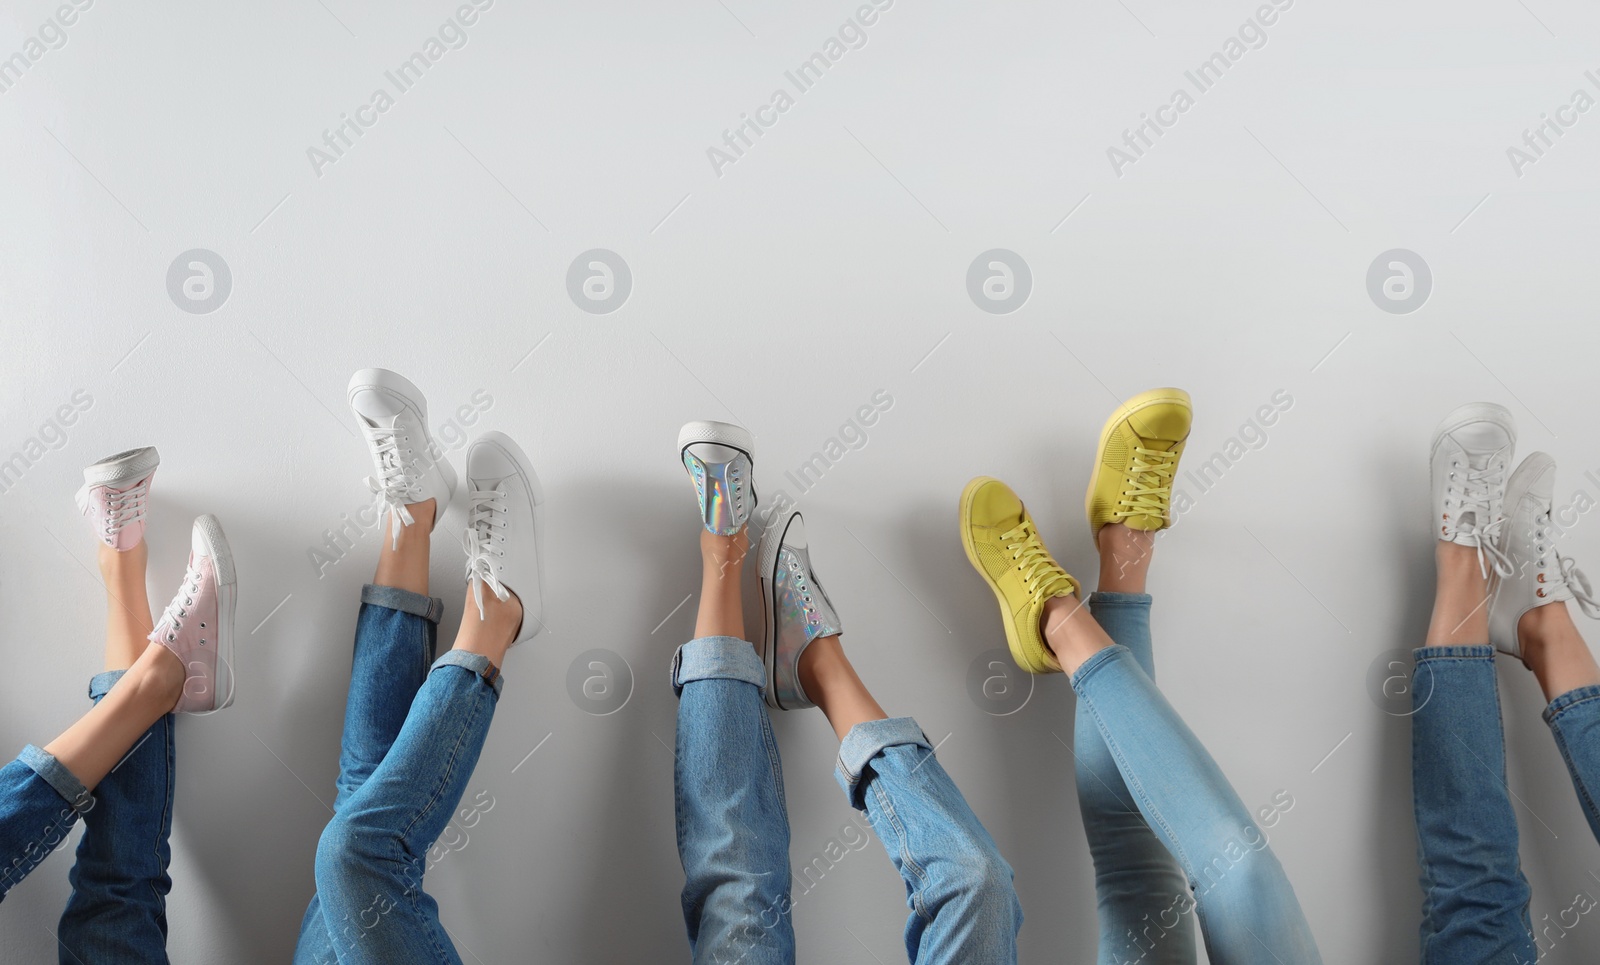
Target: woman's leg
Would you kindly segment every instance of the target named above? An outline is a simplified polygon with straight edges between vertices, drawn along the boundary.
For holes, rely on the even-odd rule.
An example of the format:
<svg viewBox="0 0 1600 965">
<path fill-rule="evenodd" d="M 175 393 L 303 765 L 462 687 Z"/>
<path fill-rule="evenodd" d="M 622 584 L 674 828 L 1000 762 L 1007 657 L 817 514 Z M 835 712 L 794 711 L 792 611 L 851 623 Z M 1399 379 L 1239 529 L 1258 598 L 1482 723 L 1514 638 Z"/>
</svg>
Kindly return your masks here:
<svg viewBox="0 0 1600 965">
<path fill-rule="evenodd" d="M 1600 605 L 1585 574 L 1558 551 L 1551 517 L 1556 470 L 1555 461 L 1545 453 L 1532 453 L 1519 465 L 1506 487 L 1502 545 L 1511 571 L 1498 580 L 1489 606 L 1488 639 L 1497 648 L 1519 658 L 1535 674 L 1548 703 L 1543 715 L 1563 756 L 1592 832 L 1600 839 L 1600 721 L 1600 667 L 1573 621 L 1569 601 L 1591 617 L 1600 616 Z"/>
<path fill-rule="evenodd" d="M 500 670 L 509 647 L 532 635 L 537 627 L 525 624 L 520 593 L 538 599 L 537 481 L 525 455 L 502 435 L 487 432 L 469 447 L 466 458 L 469 512 L 467 570 L 470 582 L 454 649 L 437 659 L 410 704 L 403 725 L 377 767 L 346 797 L 320 838 L 316 860 L 317 897 L 333 949 L 342 965 L 461 961 L 439 919 L 437 904 L 423 889 L 423 879 L 436 842 L 454 814 L 479 757 L 502 686 Z"/>
<path fill-rule="evenodd" d="M 790 898 L 789 829 L 778 749 L 762 694 L 763 664 L 745 635 L 740 578 L 749 547 L 743 520 L 731 536 L 701 530 L 702 585 L 694 639 L 680 647 L 673 658 L 672 681 L 679 698 L 676 739 L 675 804 L 678 849 L 686 878 L 681 900 L 693 961 L 699 965 L 739 962 L 749 965 L 793 965 L 795 954 Z"/>
<path fill-rule="evenodd" d="M 1600 761 L 1600 670 L 1563 604 L 1534 609 L 1522 618 L 1524 659 L 1537 676 L 1550 703 L 1543 713 L 1566 763 L 1592 832 L 1600 840 Z"/>
<path fill-rule="evenodd" d="M 78 815 L 90 812 L 97 804 L 92 792 L 152 727 L 171 712 L 183 691 L 185 677 L 181 662 L 165 647 L 150 647 L 136 660 L 109 694 L 43 749 L 30 746 L 0 772 L 0 897 L 58 847 Z"/>
<path fill-rule="evenodd" d="M 1254 820 L 1212 758 L 1125 647 L 1115 645 L 1087 610 L 1072 597 L 1057 597 L 1045 604 L 1044 635 L 1114 758 L 1147 821 L 1180 864 L 1195 895 L 1208 957 L 1232 965 L 1307 965 L 1321 961 L 1308 924 L 1287 877 Z"/>
<path fill-rule="evenodd" d="M 1191 965 L 1197 960 L 1195 934 L 1190 913 L 1195 906 L 1183 870 L 1145 820 L 1085 702 L 1077 703 L 1073 742 L 1078 796 L 1086 836 L 1094 862 L 1098 911 L 1100 965 Z M 1154 550 L 1155 532 L 1132 529 L 1122 524 L 1106 524 L 1096 536 L 1101 558 L 1099 590 L 1089 597 L 1089 611 L 1114 642 L 1127 648 L 1147 675 L 1154 679 L 1153 652 L 1149 621 L 1151 599 L 1146 591 L 1146 576 Z"/>
<path fill-rule="evenodd" d="M 443 611 L 443 600 L 428 596 L 428 560 L 436 503 L 433 499 L 407 506 L 415 523 L 400 530 L 397 539 L 383 538 L 374 581 L 363 587 L 354 644 L 352 670 L 344 723 L 334 806 L 336 815 L 382 763 L 399 734 L 434 659 L 438 623 Z M 336 958 L 319 896 L 314 893 L 303 919 L 295 962 L 333 965 Z"/>
<path fill-rule="evenodd" d="M 175 769 L 175 716 L 165 713 L 139 737 L 133 748 L 95 788 L 95 806 L 84 815 L 85 829 L 70 876 L 73 889 L 57 932 L 63 962 L 165 962 L 165 898 L 172 886 L 168 872 Z M 107 592 L 106 670 L 89 681 L 89 697 L 97 703 L 103 700 L 148 649 L 161 650 L 147 639 L 153 628 L 146 588 L 147 546 L 141 537 L 134 547 L 121 551 L 103 542 L 99 548 L 100 569 Z"/>
<path fill-rule="evenodd" d="M 908 957 L 915 965 L 1015 962 L 1022 912 L 1014 890 L 1012 869 L 937 758 L 922 731 L 910 717 L 889 718 L 862 682 L 842 650 L 839 620 L 812 568 L 808 542 L 800 515 L 791 513 L 768 530 L 761 555 L 763 604 L 774 619 L 765 646 L 778 657 L 797 646 L 796 682 L 789 681 L 783 663 L 772 668 L 778 690 L 791 692 L 797 706 L 818 705 L 841 742 L 836 776 L 852 807 L 864 813 L 905 883 L 910 914 L 903 935 Z M 810 883 L 843 853 L 817 857 L 801 874 Z"/>
<path fill-rule="evenodd" d="M 1513 965 L 1538 959 L 1529 921 L 1530 888 L 1519 867 L 1517 826 L 1505 778 L 1505 751 L 1486 605 L 1488 586 L 1475 547 L 1438 540 L 1436 544 L 1437 592 L 1424 648 L 1418 649 L 1412 683 L 1412 783 L 1423 893 L 1422 960 L 1427 965 L 1473 962 Z"/>
<path fill-rule="evenodd" d="M 841 740 L 836 776 L 852 807 L 864 812 L 904 882 L 910 911 L 903 936 L 909 960 L 916 965 L 949 965 L 978 962 L 994 965 L 1017 962 L 1016 940 L 1024 917 L 1014 889 L 1012 869 L 935 755 L 931 744 L 911 717 L 886 718 L 845 657 L 837 634 L 815 640 L 800 657 L 801 674 L 806 691 L 822 710 Z"/>
<path fill-rule="evenodd" d="M 431 438 L 424 397 L 410 382 L 386 370 L 369 369 L 356 372 L 347 389 L 348 401 L 366 442 L 376 474 L 367 480 L 376 498 L 382 537 L 376 571 L 371 583 L 363 587 L 355 637 L 334 804 L 336 815 L 382 763 L 399 733 L 434 660 L 438 624 L 444 601 L 429 596 L 428 580 L 432 530 L 453 493 L 456 477 Z M 332 965 L 337 961 L 319 894 L 314 893 L 303 919 L 295 954 L 296 964 Z"/>
<path fill-rule="evenodd" d="M 967 484 L 961 503 L 961 536 L 970 561 L 997 596 L 1009 645 L 1018 664 L 1033 672 L 1065 670 L 1146 821 L 1181 867 L 1198 898 L 1200 920 L 1210 959 L 1232 965 L 1305 965 L 1321 961 L 1289 881 L 1254 821 L 1213 760 L 1162 695 L 1128 649 L 1114 643 L 1079 599 L 1077 584 L 1050 555 L 1021 499 L 1001 481 L 981 476 Z M 1103 527 L 1135 511 L 1155 529 L 1165 514 L 1164 487 L 1168 486 L 1177 451 L 1155 449 L 1136 436 L 1138 461 L 1121 485 L 1131 490 L 1121 498 L 1090 488 L 1090 523 Z"/>
</svg>

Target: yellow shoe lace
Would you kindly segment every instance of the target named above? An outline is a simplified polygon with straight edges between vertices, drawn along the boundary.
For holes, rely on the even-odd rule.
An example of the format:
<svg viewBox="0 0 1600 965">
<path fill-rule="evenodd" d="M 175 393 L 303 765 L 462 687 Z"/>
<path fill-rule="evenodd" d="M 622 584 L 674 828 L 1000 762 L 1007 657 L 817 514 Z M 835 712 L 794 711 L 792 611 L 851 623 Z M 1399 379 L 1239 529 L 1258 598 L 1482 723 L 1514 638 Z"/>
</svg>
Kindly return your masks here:
<svg viewBox="0 0 1600 965">
<path fill-rule="evenodd" d="M 1000 539 L 1021 573 L 1024 586 L 1029 592 L 1030 603 L 1035 604 L 1052 597 L 1070 595 L 1076 591 L 1076 583 L 1050 555 L 1032 525 L 1031 521 L 1025 520 L 1016 527 L 1000 535 Z"/>
<path fill-rule="evenodd" d="M 1173 480 L 1179 455 L 1171 451 L 1153 450 L 1136 446 L 1133 451 L 1132 463 L 1127 472 L 1127 483 L 1117 509 L 1112 515 L 1117 518 L 1125 518 L 1145 514 L 1165 521 L 1170 503 Z"/>
</svg>

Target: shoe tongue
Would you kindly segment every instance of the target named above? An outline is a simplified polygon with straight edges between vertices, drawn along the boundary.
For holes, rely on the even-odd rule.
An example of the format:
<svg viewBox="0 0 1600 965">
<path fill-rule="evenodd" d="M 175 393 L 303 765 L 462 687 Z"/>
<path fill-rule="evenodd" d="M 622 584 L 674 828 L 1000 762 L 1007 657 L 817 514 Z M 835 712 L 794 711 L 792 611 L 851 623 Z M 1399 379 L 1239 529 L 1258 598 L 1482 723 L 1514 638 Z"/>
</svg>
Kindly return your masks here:
<svg viewBox="0 0 1600 965">
<path fill-rule="evenodd" d="M 1128 419 L 1129 423 L 1141 439 L 1141 444 L 1146 448 L 1157 451 L 1168 451 L 1186 434 L 1187 420 L 1183 411 L 1173 406 L 1158 406 L 1138 413 Z"/>
<path fill-rule="evenodd" d="M 403 405 L 389 396 L 370 390 L 363 390 L 356 393 L 351 400 L 352 407 L 366 419 L 381 427 L 392 427 L 397 417 L 403 410 Z"/>
</svg>

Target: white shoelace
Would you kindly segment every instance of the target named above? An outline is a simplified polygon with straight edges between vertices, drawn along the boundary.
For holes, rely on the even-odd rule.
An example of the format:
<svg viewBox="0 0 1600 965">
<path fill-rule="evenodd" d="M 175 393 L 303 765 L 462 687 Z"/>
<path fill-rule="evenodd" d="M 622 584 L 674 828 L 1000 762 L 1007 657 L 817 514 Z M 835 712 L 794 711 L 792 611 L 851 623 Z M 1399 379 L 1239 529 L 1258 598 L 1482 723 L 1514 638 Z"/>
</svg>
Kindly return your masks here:
<svg viewBox="0 0 1600 965">
<path fill-rule="evenodd" d="M 506 527 L 505 491 L 501 488 L 486 490 L 471 490 L 469 494 L 466 573 L 481 619 L 486 619 L 483 601 L 483 588 L 486 583 L 498 600 L 506 601 L 510 592 L 502 585 L 494 574 L 491 558 L 504 558 L 503 537 L 494 531 Z"/>
<path fill-rule="evenodd" d="M 194 596 L 200 592 L 200 574 L 191 560 L 178 591 L 166 608 L 148 639 L 158 642 L 174 643 L 188 613 L 188 608 L 194 606 Z M 164 633 L 162 627 L 167 627 Z"/>
<path fill-rule="evenodd" d="M 1503 468 L 1497 466 L 1479 470 L 1452 464 L 1455 469 L 1464 470 L 1465 478 L 1458 487 L 1450 487 L 1458 496 L 1456 532 L 1475 538 L 1481 574 L 1487 579 L 1490 567 L 1502 577 L 1511 577 L 1516 569 L 1509 557 L 1498 545 L 1500 532 L 1505 521 L 1503 517 L 1484 523 L 1490 516 L 1489 496 L 1503 485 Z M 1463 525 L 1461 519 L 1468 512 L 1472 512 L 1473 522 L 1470 527 Z"/>
<path fill-rule="evenodd" d="M 378 427 L 362 425 L 362 429 L 369 444 L 382 466 L 381 478 L 369 476 L 365 480 L 375 497 L 375 506 L 381 514 L 386 512 L 392 516 L 392 547 L 397 549 L 401 527 L 412 525 L 414 518 L 406 507 L 407 503 L 421 501 L 421 481 L 407 474 L 396 437 L 397 429 L 393 427 Z"/>
<path fill-rule="evenodd" d="M 121 492 L 108 491 L 106 497 L 107 507 L 106 524 L 107 534 L 113 538 L 119 535 L 123 528 L 141 521 L 145 514 L 145 503 L 149 488 L 149 478 Z"/>
<path fill-rule="evenodd" d="M 1600 601 L 1596 597 L 1590 581 L 1574 560 L 1555 553 L 1558 571 L 1557 586 L 1565 585 L 1580 608 L 1586 615 L 1592 618 L 1600 619 Z"/>
</svg>

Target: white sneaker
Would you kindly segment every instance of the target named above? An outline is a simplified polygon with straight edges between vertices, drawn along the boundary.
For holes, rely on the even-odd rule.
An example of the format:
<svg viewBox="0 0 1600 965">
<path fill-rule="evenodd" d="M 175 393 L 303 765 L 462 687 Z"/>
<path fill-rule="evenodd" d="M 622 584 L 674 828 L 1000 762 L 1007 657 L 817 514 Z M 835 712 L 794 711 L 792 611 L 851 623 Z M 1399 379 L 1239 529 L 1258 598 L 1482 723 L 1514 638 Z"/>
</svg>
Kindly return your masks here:
<svg viewBox="0 0 1600 965">
<path fill-rule="evenodd" d="M 714 535 L 731 536 L 746 524 L 757 503 L 752 477 L 753 465 L 753 439 L 748 431 L 736 425 L 711 421 L 689 422 L 681 428 L 678 439 L 681 460 L 696 486 L 703 524 Z"/>
<path fill-rule="evenodd" d="M 763 532 L 759 555 L 759 575 L 764 618 L 762 637 L 759 644 L 766 670 L 765 701 L 772 709 L 789 710 L 815 706 L 800 684 L 798 665 L 802 653 L 816 638 L 843 632 L 841 621 L 812 569 L 802 515 L 794 512 L 777 520 Z"/>
<path fill-rule="evenodd" d="M 436 500 L 434 526 L 443 517 L 456 487 L 456 473 L 428 428 L 426 399 L 421 392 L 403 376 L 381 368 L 358 370 L 351 378 L 347 390 L 347 399 L 366 439 L 376 474 L 365 479 L 376 498 L 377 509 L 392 516 L 393 545 L 397 546 L 400 530 L 414 521 L 406 505 L 432 499 Z"/>
<path fill-rule="evenodd" d="M 1431 453 L 1432 490 L 1437 539 L 1477 548 L 1482 575 L 1488 577 L 1490 567 L 1502 575 L 1510 574 L 1510 566 L 1496 541 L 1504 520 L 1504 501 L 1507 473 L 1515 448 L 1515 427 L 1510 411 L 1493 403 L 1468 403 L 1451 412 L 1437 429 Z"/>
<path fill-rule="evenodd" d="M 490 431 L 477 438 L 467 449 L 466 470 L 469 504 L 466 536 L 467 576 L 482 618 L 484 585 L 504 602 L 515 591 L 523 608 L 523 621 L 513 640 L 512 647 L 535 635 L 543 627 L 542 568 L 542 517 L 544 497 L 542 487 L 526 454 L 506 434 Z"/>
<path fill-rule="evenodd" d="M 1502 544 L 1511 565 L 1511 573 L 1502 575 L 1497 581 L 1489 605 L 1489 641 L 1500 651 L 1520 659 L 1519 621 L 1523 614 L 1536 607 L 1573 599 L 1588 616 L 1600 619 L 1600 610 L 1589 581 L 1573 560 L 1561 556 L 1555 549 L 1551 514 L 1556 466 L 1554 459 L 1543 452 L 1532 453 L 1518 466 L 1507 485 L 1505 497 L 1507 513 Z"/>
</svg>

